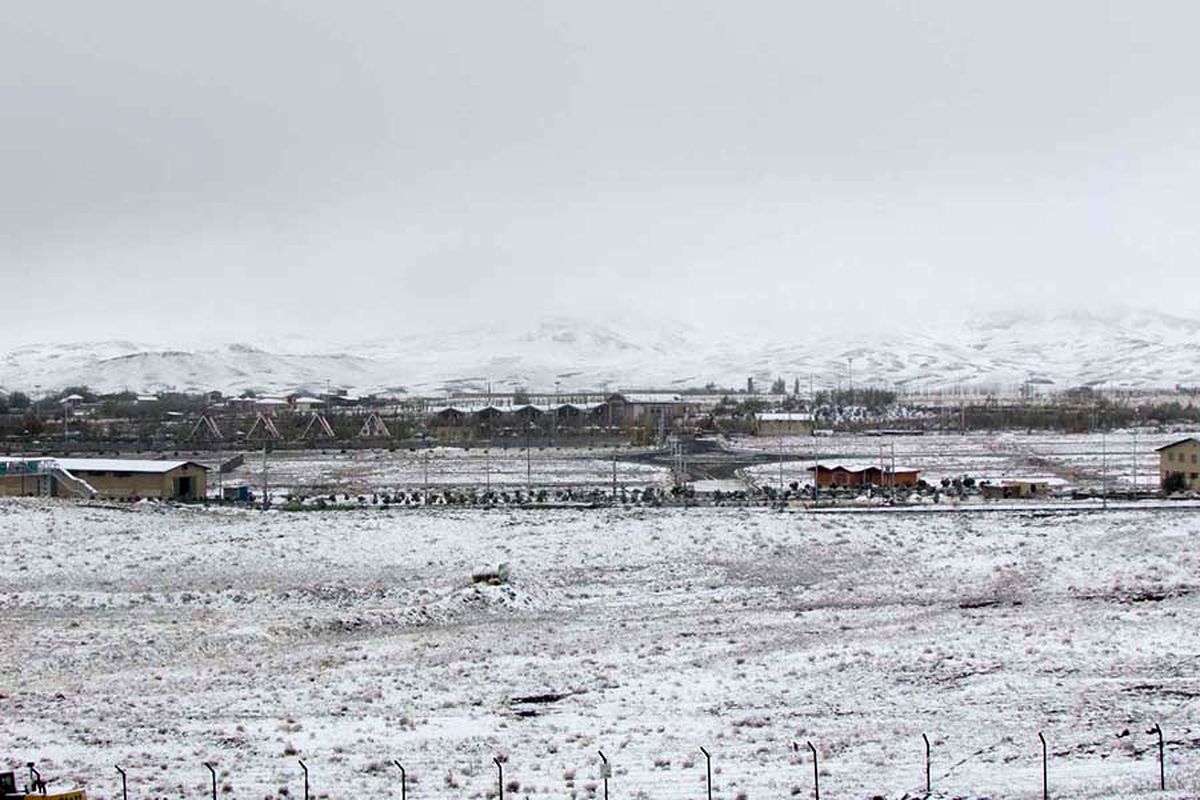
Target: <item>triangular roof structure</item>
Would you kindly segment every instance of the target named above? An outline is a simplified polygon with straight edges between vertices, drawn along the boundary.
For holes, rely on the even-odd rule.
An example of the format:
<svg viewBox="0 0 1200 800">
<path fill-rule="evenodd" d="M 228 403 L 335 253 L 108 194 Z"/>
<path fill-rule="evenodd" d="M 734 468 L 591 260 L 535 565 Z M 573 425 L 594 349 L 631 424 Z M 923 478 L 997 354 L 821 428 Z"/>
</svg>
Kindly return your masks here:
<svg viewBox="0 0 1200 800">
<path fill-rule="evenodd" d="M 1200 444 L 1200 438 L 1194 437 L 1188 437 L 1163 446 L 1155 449 L 1155 452 L 1160 452 L 1186 443 L 1193 442 Z"/>
</svg>

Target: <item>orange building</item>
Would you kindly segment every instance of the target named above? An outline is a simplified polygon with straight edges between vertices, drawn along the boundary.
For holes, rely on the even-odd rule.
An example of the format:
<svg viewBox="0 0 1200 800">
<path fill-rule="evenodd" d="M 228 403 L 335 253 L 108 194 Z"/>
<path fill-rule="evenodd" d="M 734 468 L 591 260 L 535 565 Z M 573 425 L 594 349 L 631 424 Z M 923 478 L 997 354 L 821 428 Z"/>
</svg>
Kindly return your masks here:
<svg viewBox="0 0 1200 800">
<path fill-rule="evenodd" d="M 817 485 L 821 487 L 915 487 L 919 480 L 919 470 L 903 467 L 879 466 L 874 464 L 863 465 L 819 464 L 806 470 L 811 474 L 815 472 Z"/>
</svg>

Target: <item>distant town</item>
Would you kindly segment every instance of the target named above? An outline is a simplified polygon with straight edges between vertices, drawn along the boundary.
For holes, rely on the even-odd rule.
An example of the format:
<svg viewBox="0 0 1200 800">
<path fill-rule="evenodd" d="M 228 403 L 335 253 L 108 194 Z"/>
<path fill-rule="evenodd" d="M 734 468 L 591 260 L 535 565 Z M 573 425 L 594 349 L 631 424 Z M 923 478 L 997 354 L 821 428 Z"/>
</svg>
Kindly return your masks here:
<svg viewBox="0 0 1200 800">
<path fill-rule="evenodd" d="M 1156 453 L 1160 463 L 1133 469 L 1132 482 L 1102 480 L 1105 497 L 1200 491 L 1192 431 L 1200 422 L 1196 393 L 1182 387 L 1161 391 L 1103 391 L 1091 386 L 1050 393 L 1028 385 L 1018 398 L 960 392 L 903 396 L 892 390 L 868 386 L 819 390 L 780 378 L 763 391 L 751 380 L 736 389 L 577 391 L 448 392 L 436 397 L 357 395 L 347 390 L 301 391 L 279 394 L 97 393 L 82 385 L 47 394 L 13 391 L 0 396 L 0 494 L 191 500 L 263 500 L 268 469 L 264 461 L 261 476 L 214 487 L 211 477 L 244 468 L 245 454 L 373 451 L 413 453 L 448 449 L 471 453 L 526 454 L 526 477 L 503 496 L 503 502 L 618 499 L 621 487 L 599 466 L 572 490 L 556 478 L 538 492 L 530 453 L 585 454 L 594 461 L 602 449 L 624 463 L 662 469 L 670 480 L 637 488 L 639 501 L 710 495 L 720 500 L 809 501 L 866 493 L 893 501 L 899 496 L 960 496 L 967 492 L 989 500 L 1038 498 L 1082 487 L 1059 469 L 995 475 L 952 474 L 896 464 L 894 442 L 922 436 L 1043 432 L 1065 436 L 1134 431 L 1132 459 Z M 491 502 L 491 457 L 484 476 L 476 475 L 474 494 L 462 495 L 462 480 L 440 488 L 439 503 Z M 430 503 L 431 484 L 427 456 L 414 494 L 397 496 L 397 502 Z M 779 480 L 755 480 L 754 470 L 779 462 Z M 797 474 L 784 481 L 782 463 L 804 464 Z M 391 498 L 394 486 L 371 486 L 372 493 Z M 861 443 L 888 439 L 887 453 Z M 938 449 L 932 444 L 921 449 L 926 459 Z"/>
<path fill-rule="evenodd" d="M 751 379 L 739 389 L 707 387 L 672 391 L 649 389 L 610 391 L 515 391 L 503 393 L 455 391 L 436 396 L 355 395 L 351 390 L 298 391 L 278 394 L 242 393 L 97 393 L 82 385 L 50 393 L 0 392 L 0 444 L 6 452 L 32 447 L 55 451 L 204 449 L 269 442 L 278 447 L 303 447 L 318 443 L 358 446 L 464 445 L 533 440 L 540 446 L 598 443 L 664 444 L 669 436 L 703 434 L 779 436 L 827 435 L 839 431 L 912 435 L 940 431 L 1005 430 L 1048 430 L 1077 433 L 1134 426 L 1165 427 L 1200 423 L 1200 392 L 1184 387 L 1160 390 L 1118 390 L 1083 387 L 1047 393 L 1027 384 L 1019 397 L 1007 397 L 963 390 L 909 394 L 871 386 L 822 390 L 780 379 L 761 392 Z"/>
</svg>

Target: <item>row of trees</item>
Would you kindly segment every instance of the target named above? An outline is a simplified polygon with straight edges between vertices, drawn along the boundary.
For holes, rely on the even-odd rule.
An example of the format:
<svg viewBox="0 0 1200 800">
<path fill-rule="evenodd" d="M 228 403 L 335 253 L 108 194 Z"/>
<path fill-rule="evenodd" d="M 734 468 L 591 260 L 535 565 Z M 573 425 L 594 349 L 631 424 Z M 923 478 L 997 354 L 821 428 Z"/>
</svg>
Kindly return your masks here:
<svg viewBox="0 0 1200 800">
<path fill-rule="evenodd" d="M 1200 423 L 1200 407 L 1183 405 L 1177 402 L 1140 404 L 1125 406 L 1102 401 L 1091 407 L 1067 405 L 1023 406 L 978 405 L 956 410 L 945 426 L 951 428 L 964 427 L 969 430 L 1040 429 L 1063 431 L 1073 433 L 1138 426 L 1179 425 Z"/>
</svg>

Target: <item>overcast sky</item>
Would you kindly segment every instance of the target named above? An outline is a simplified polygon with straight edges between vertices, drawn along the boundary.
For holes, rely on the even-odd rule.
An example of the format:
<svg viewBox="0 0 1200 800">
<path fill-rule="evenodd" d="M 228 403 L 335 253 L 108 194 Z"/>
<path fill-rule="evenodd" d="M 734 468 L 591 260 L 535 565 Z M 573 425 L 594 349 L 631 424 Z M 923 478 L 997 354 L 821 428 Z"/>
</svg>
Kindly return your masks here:
<svg viewBox="0 0 1200 800">
<path fill-rule="evenodd" d="M 726 314 L 740 324 L 910 321 L 1027 304 L 1102 307 L 1121 304 L 1199 313 L 1200 76 L 1200 5 L 1189 2 L 695 2 L 346 2 L 104 2 L 6 3 L 0 32 L 0 346 L 47 340 L 130 337 L 161 342 L 273 336 L 300 329 L 341 340 L 406 332 L 422 326 L 555 314 L 662 313 L 691 322 Z"/>
</svg>

